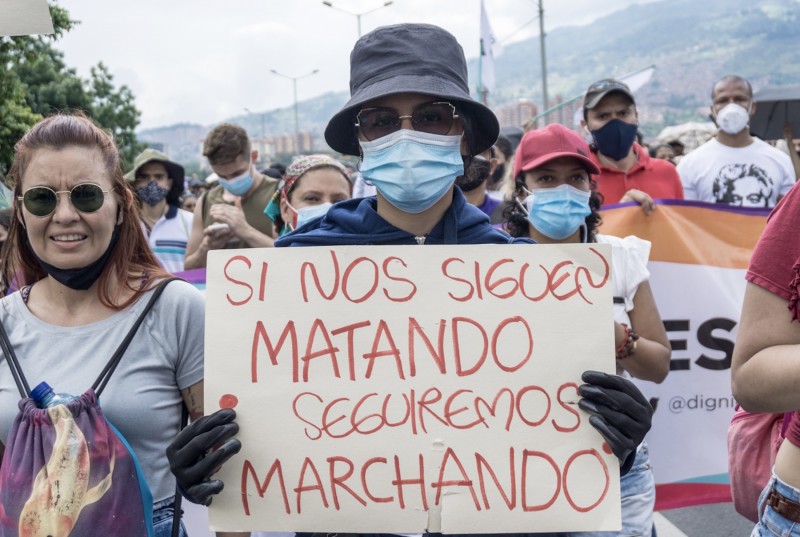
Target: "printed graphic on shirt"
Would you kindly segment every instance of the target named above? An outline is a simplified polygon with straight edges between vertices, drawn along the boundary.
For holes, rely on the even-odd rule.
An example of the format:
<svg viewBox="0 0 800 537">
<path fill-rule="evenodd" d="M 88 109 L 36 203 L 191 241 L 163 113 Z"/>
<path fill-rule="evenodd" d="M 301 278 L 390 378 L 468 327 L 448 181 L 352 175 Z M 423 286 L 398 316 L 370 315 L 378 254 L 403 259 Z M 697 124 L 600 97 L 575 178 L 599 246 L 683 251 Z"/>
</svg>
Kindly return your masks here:
<svg viewBox="0 0 800 537">
<path fill-rule="evenodd" d="M 773 179 L 760 167 L 754 164 L 727 164 L 721 168 L 714 180 L 713 189 L 713 194 L 717 203 L 748 207 L 769 207 L 775 188 Z"/>
</svg>

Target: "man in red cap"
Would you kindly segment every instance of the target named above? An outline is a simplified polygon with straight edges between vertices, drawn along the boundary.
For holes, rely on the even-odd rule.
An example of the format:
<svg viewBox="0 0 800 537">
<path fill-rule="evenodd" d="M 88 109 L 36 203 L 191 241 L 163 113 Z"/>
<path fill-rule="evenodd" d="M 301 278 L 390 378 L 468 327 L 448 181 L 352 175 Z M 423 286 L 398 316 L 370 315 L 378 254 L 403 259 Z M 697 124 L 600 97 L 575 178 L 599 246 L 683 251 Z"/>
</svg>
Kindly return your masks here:
<svg viewBox="0 0 800 537">
<path fill-rule="evenodd" d="M 602 79 L 590 85 L 585 94 L 581 124 L 592 137 L 592 157 L 602 172 L 597 176 L 598 190 L 603 196 L 605 204 L 633 201 L 639 203 L 646 214 L 650 214 L 654 208 L 653 199 L 683 199 L 683 188 L 675 166 L 666 161 L 651 158 L 646 150 L 635 141 L 639 121 L 634 96 L 627 85 L 614 79 Z"/>
</svg>

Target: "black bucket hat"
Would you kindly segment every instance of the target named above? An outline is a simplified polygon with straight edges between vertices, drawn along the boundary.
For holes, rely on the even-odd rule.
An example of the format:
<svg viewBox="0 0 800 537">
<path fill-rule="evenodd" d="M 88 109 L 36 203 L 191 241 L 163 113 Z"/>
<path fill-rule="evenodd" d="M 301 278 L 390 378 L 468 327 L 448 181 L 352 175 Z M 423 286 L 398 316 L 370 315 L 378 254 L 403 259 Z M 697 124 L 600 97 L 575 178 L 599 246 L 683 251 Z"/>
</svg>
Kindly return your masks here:
<svg viewBox="0 0 800 537">
<path fill-rule="evenodd" d="M 434 25 L 420 24 L 399 24 L 379 28 L 361 37 L 355 45 L 350 57 L 351 72 L 350 81 L 351 98 L 339 112 L 332 117 L 325 130 L 325 139 L 331 148 L 343 154 L 360 155 L 355 123 L 357 114 L 366 102 L 385 96 L 402 93 L 415 93 L 428 94 L 452 103 L 459 112 L 471 120 L 472 149 L 479 153 L 493 146 L 499 133 L 498 119 L 490 109 L 472 98 L 469 92 L 467 68 L 463 50 L 452 34 Z"/>
</svg>

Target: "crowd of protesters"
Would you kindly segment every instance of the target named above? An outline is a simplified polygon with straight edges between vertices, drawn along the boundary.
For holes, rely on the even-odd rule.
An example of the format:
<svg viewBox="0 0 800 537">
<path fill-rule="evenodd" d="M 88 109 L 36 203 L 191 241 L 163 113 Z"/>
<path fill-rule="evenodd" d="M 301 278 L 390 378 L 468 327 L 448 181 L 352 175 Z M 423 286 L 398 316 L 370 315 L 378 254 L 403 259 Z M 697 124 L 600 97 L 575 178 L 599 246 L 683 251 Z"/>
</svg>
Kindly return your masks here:
<svg viewBox="0 0 800 537">
<path fill-rule="evenodd" d="M 649 215 L 655 208 L 654 200 L 686 200 L 746 207 L 771 208 L 788 192 L 800 174 L 800 139 L 794 140 L 790 125 L 784 129 L 784 140 L 763 141 L 749 133 L 749 120 L 756 108 L 750 83 L 742 77 L 727 75 L 715 83 L 711 92 L 710 113 L 717 128 L 701 146 L 688 150 L 679 138 L 644 144 L 639 127 L 639 113 L 633 92 L 621 81 L 606 78 L 590 85 L 584 95 L 582 121 L 574 131 L 589 142 L 589 155 L 599 170 L 593 175 L 600 207 L 634 201 Z M 291 221 L 281 220 L 281 211 L 267 211 L 267 204 L 277 208 L 286 196 L 280 185 L 287 184 L 286 167 L 277 163 L 259 168 L 259 152 L 252 150 L 246 131 L 237 125 L 223 124 L 214 128 L 205 139 L 204 153 L 213 172 L 203 180 L 186 178 L 181 164 L 150 148 L 141 154 L 125 177 L 134 189 L 140 204 L 142 225 L 157 258 L 170 273 L 204 266 L 209 249 L 271 246 L 275 238 L 295 229 Z M 493 145 L 474 157 L 456 183 L 468 202 L 487 214 L 498 228 L 505 229 L 505 215 L 519 197 L 513 165 L 514 155 L 525 131 L 522 127 L 503 127 Z M 360 171 L 351 169 L 347 160 L 337 161 L 350 183 L 348 197 L 362 198 L 376 195 L 376 188 Z M 300 224 L 323 216 L 332 203 L 318 196 L 309 198 L 308 205 L 322 204 L 312 218 L 304 217 Z M 306 160 L 310 155 L 298 155 L 292 160 Z"/>
<path fill-rule="evenodd" d="M 493 112 L 469 95 L 463 50 L 449 33 L 435 26 L 406 24 L 380 28 L 359 39 L 351 57 L 351 99 L 329 122 L 324 136 L 333 153 L 300 155 L 284 165 L 262 166 L 245 129 L 228 123 L 211 129 L 202 150 L 213 173 L 203 180 L 187 178 L 182 165 L 154 148 L 143 151 L 123 176 L 114 141 L 83 116 L 55 115 L 40 122 L 18 143 L 11 175 L 16 203 L 0 217 L 5 297 L 0 305 L 0 318 L 10 343 L 2 348 L 6 363 L 11 349 L 48 358 L 20 361 L 27 376 L 37 381 L 57 375 L 65 390 L 80 394 L 128 329 L 130 322 L 169 275 L 206 267 L 208 252 L 218 249 L 354 244 L 488 244 L 611 243 L 614 260 L 614 334 L 618 375 L 584 372 L 580 404 L 619 460 L 622 474 L 623 535 L 652 535 L 655 486 L 644 440 L 653 410 L 628 376 L 661 383 L 669 371 L 670 347 L 650 288 L 647 267 L 650 244 L 636 237 L 617 238 L 600 234 L 603 208 L 632 201 L 650 216 L 664 199 L 771 209 L 791 193 L 800 173 L 800 160 L 790 126 L 784 130 L 785 151 L 751 135 L 748 124 L 757 107 L 749 81 L 733 74 L 722 77 L 710 89 L 710 115 L 718 131 L 706 143 L 690 151 L 677 138 L 645 146 L 639 137 L 639 112 L 634 94 L 624 82 L 608 78 L 591 83 L 585 93 L 580 127 L 501 128 Z M 228 409 L 203 417 L 203 349 L 202 296 L 189 285 L 179 282 L 169 285 L 108 386 L 103 406 L 138 455 L 153 496 L 156 535 L 170 535 L 173 509 L 172 484 L 190 501 L 207 505 L 223 485 L 211 476 L 239 447 L 235 411 Z M 793 315 L 763 315 L 797 301 L 796 253 L 791 247 L 779 269 L 765 261 L 780 257 L 764 248 L 749 284 L 744 340 L 734 364 L 739 395 L 753 407 L 772 411 L 800 408 L 793 379 L 766 362 L 762 354 L 774 353 L 790 367 L 783 348 L 800 344 Z M 797 466 L 800 436 L 793 432 L 770 490 L 788 502 L 800 502 Z M 20 385 L 17 375 L 4 365 L 0 368 L 1 438 L 22 419 L 13 412 Z M 794 204 L 783 209 L 768 229 L 778 243 L 796 230 Z M 194 421 L 179 434 L 179 413 L 185 403 Z M 739 379 L 751 369 L 764 380 L 754 387 Z M 766 520 L 784 522 L 789 514 L 766 510 Z M 360 159 L 357 172 L 338 159 L 344 155 Z M 47 353 L 54 337 L 63 343 L 58 353 Z M 80 404 L 90 407 L 98 402 L 88 395 Z M 132 392 L 121 389 L 122 382 L 142 389 Z M 770 286 L 773 272 L 784 284 Z M 377 51 L 393 49 L 393 60 Z M 784 392 L 768 389 L 776 382 Z M 795 415 L 792 431 L 800 429 Z"/>
</svg>

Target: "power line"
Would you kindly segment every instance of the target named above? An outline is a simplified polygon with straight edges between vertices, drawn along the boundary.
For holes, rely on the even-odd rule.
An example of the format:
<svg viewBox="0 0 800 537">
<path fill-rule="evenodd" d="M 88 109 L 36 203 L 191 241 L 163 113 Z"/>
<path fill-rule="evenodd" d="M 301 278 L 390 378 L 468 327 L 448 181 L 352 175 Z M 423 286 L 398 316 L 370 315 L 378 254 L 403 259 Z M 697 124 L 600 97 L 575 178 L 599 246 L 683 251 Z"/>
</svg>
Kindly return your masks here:
<svg viewBox="0 0 800 537">
<path fill-rule="evenodd" d="M 513 36 L 519 32 L 534 21 L 538 20 L 539 16 L 537 15 L 531 19 L 512 32 L 512 33 L 500 40 L 501 44 L 505 43 L 507 41 Z"/>
</svg>

